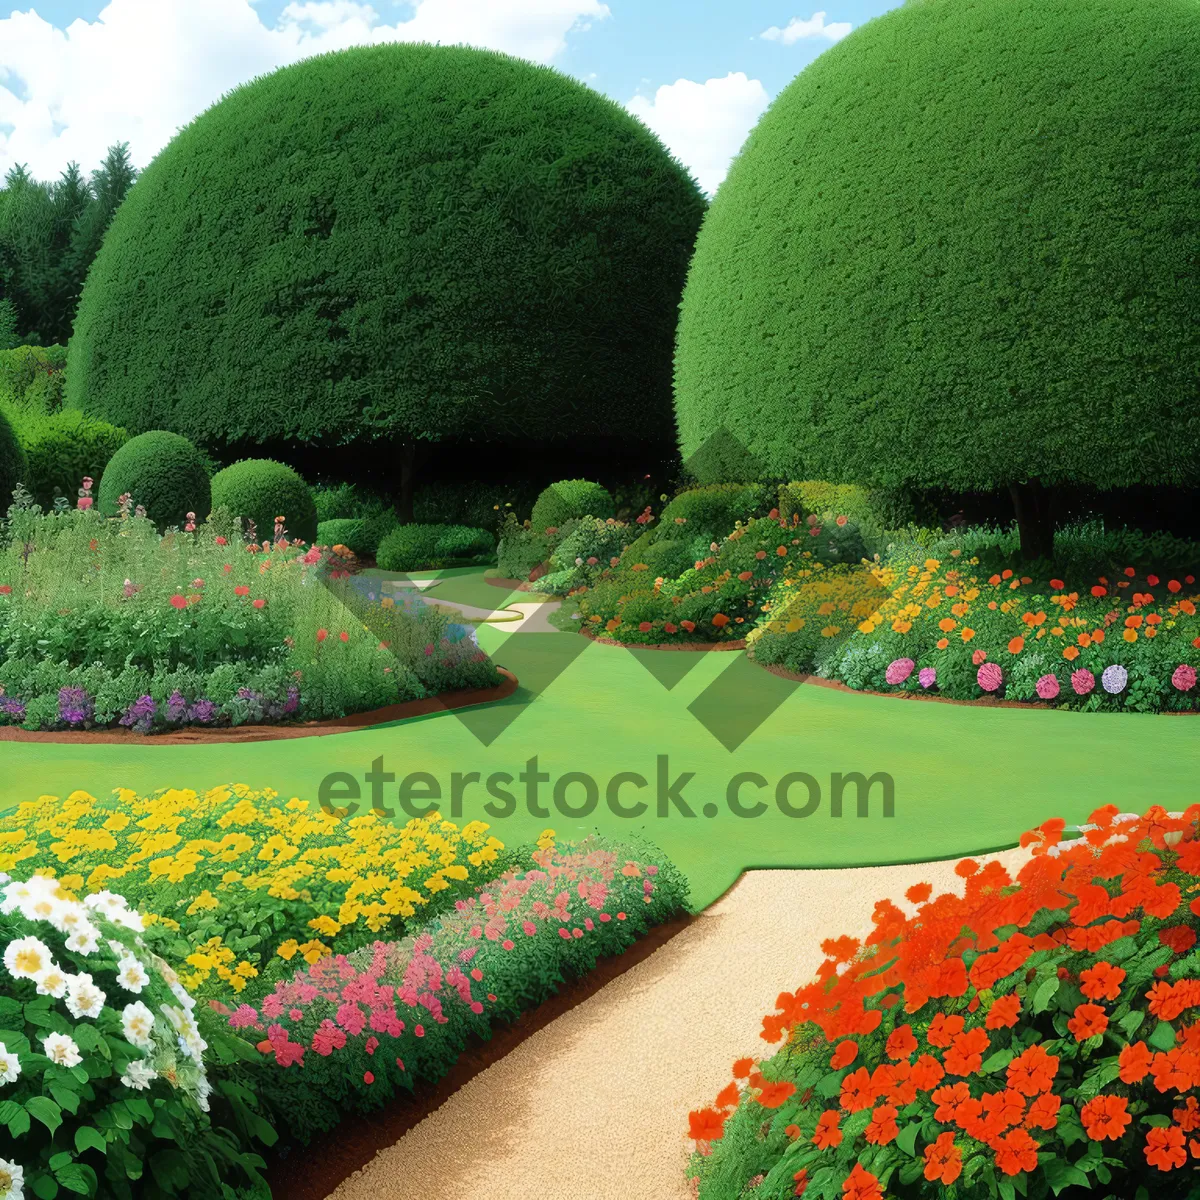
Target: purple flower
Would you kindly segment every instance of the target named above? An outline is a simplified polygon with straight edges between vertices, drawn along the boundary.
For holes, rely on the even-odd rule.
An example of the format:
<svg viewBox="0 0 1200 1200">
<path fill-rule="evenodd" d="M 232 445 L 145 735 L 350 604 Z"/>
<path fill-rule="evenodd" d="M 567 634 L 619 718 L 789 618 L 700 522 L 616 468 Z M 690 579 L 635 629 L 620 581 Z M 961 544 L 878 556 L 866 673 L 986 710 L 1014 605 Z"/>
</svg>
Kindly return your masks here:
<svg viewBox="0 0 1200 1200">
<path fill-rule="evenodd" d="M 980 688 L 986 692 L 996 692 L 1001 687 L 1003 680 L 1003 672 L 997 663 L 985 662 L 979 668 L 977 674 L 977 682 Z"/>
<path fill-rule="evenodd" d="M 1090 694 L 1095 686 L 1095 675 L 1089 670 L 1085 668 L 1080 668 L 1071 673 L 1071 685 L 1076 694 L 1081 696 Z"/>
<path fill-rule="evenodd" d="M 900 658 L 892 662 L 886 669 L 885 677 L 887 684 L 896 685 L 905 682 L 912 672 L 915 666 L 914 660 L 907 658 Z"/>
<path fill-rule="evenodd" d="M 217 707 L 215 703 L 207 699 L 199 699 L 190 709 L 188 713 L 188 719 L 196 723 L 205 724 L 211 723 L 215 720 L 217 713 Z"/>
<path fill-rule="evenodd" d="M 22 703 L 14 698 L 6 697 L 0 697 L 0 712 L 15 719 L 23 720 L 26 714 L 26 708 Z"/>
<path fill-rule="evenodd" d="M 932 667 L 926 667 L 921 669 L 918 676 L 919 682 L 922 687 L 927 689 L 935 685 L 937 677 L 936 669 Z"/>
<path fill-rule="evenodd" d="M 1175 688 L 1182 692 L 1188 691 L 1195 686 L 1197 678 L 1196 670 L 1188 664 L 1181 664 L 1174 671 L 1172 677 L 1172 683 Z"/>
<path fill-rule="evenodd" d="M 1060 691 L 1060 684 L 1056 675 L 1051 673 L 1041 676 L 1035 684 L 1037 695 L 1043 700 L 1049 701 L 1057 697 Z"/>
<path fill-rule="evenodd" d="M 140 697 L 131 705 L 120 719 L 119 724 L 132 729 L 136 732 L 145 734 L 150 732 L 157 709 L 157 704 L 149 694 Z"/>
<path fill-rule="evenodd" d="M 182 693 L 177 689 L 172 692 L 167 701 L 167 720 L 173 724 L 181 724 L 186 720 L 188 711 L 187 701 Z"/>
<path fill-rule="evenodd" d="M 77 725 L 85 723 L 93 714 L 94 706 L 85 689 L 81 688 L 65 687 L 59 690 L 58 700 L 60 719 L 70 725 Z"/>
<path fill-rule="evenodd" d="M 288 715 L 294 714 L 298 710 L 300 701 L 300 689 L 294 684 L 289 687 L 286 701 L 283 708 L 283 714 Z"/>
<path fill-rule="evenodd" d="M 1118 694 L 1123 691 L 1128 681 L 1128 673 L 1125 667 L 1118 664 L 1112 664 L 1103 671 L 1101 681 L 1104 690 L 1110 694 Z"/>
</svg>

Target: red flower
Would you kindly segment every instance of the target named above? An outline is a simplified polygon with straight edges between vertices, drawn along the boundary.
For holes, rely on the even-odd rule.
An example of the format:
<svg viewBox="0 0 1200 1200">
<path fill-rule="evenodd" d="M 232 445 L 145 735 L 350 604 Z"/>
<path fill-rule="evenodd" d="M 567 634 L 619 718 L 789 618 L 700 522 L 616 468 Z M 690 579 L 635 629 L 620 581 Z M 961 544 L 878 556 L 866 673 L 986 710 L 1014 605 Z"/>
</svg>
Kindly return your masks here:
<svg viewBox="0 0 1200 1200">
<path fill-rule="evenodd" d="M 319 628 L 316 634 L 316 640 L 320 643 L 325 641 L 328 636 L 328 631 L 323 628 Z"/>
<path fill-rule="evenodd" d="M 1119 1055 L 1119 1077 L 1125 1084 L 1134 1084 L 1139 1082 L 1149 1073 L 1152 1057 L 1145 1042 L 1139 1041 L 1123 1048 Z"/>
<path fill-rule="evenodd" d="M 982 1056 L 988 1049 L 990 1044 L 987 1032 L 981 1028 L 975 1028 L 957 1036 L 944 1057 L 944 1065 L 948 1074 L 967 1076 L 977 1072 L 982 1064 Z"/>
<path fill-rule="evenodd" d="M 996 1154 L 996 1164 L 1004 1174 L 1011 1176 L 1017 1175 L 1022 1171 L 1033 1171 L 1037 1165 L 1037 1151 L 1040 1145 L 1023 1129 L 1014 1129 L 1005 1134 L 993 1143 Z"/>
<path fill-rule="evenodd" d="M 926 1146 L 924 1150 L 925 1163 L 924 1176 L 928 1181 L 940 1181 L 947 1186 L 953 1183 L 961 1173 L 962 1167 L 961 1151 L 954 1145 L 954 1132 L 947 1132 L 939 1135 L 936 1142 Z"/>
<path fill-rule="evenodd" d="M 1184 954 L 1196 944 L 1196 933 L 1187 925 L 1178 925 L 1159 930 L 1158 937 L 1162 944 L 1171 948 L 1175 954 Z"/>
<path fill-rule="evenodd" d="M 846 1039 L 837 1045 L 831 1058 L 830 1065 L 833 1070 L 839 1070 L 850 1064 L 858 1054 L 858 1044 L 852 1039 Z"/>
<path fill-rule="evenodd" d="M 1184 1165 L 1187 1160 L 1187 1154 L 1184 1148 L 1184 1135 L 1177 1127 L 1153 1127 L 1148 1132 L 1144 1152 L 1148 1164 L 1165 1172 Z"/>
<path fill-rule="evenodd" d="M 938 1060 L 931 1055 L 926 1054 L 920 1056 L 912 1068 L 911 1079 L 915 1087 L 921 1091 L 930 1091 L 938 1085 L 944 1077 L 945 1072 Z"/>
<path fill-rule="evenodd" d="M 935 1016 L 927 1032 L 926 1039 L 930 1045 L 942 1048 L 948 1048 L 952 1043 L 954 1038 L 962 1032 L 965 1023 L 963 1018 L 958 1015 L 947 1016 L 939 1012 Z"/>
<path fill-rule="evenodd" d="M 1090 1140 L 1099 1141 L 1106 1139 L 1119 1140 L 1123 1135 L 1132 1118 L 1127 1110 L 1128 1103 L 1126 1098 L 1109 1095 L 1098 1095 L 1083 1105 L 1080 1111 L 1080 1119 Z"/>
<path fill-rule="evenodd" d="M 876 1094 L 872 1084 L 870 1072 L 864 1067 L 853 1072 L 842 1081 L 841 1092 L 841 1103 L 843 1108 L 852 1113 L 864 1110 L 872 1105 Z"/>
<path fill-rule="evenodd" d="M 812 1138 L 813 1143 L 820 1149 L 835 1148 L 842 1142 L 844 1136 L 839 1127 L 840 1119 L 839 1113 L 835 1110 L 826 1110 L 819 1119 Z"/>
<path fill-rule="evenodd" d="M 894 1105 L 883 1105 L 874 1109 L 871 1122 L 867 1126 L 864 1135 L 869 1144 L 886 1145 L 895 1139 L 899 1132 L 896 1118 L 898 1111 Z"/>
<path fill-rule="evenodd" d="M 736 1106 L 740 1097 L 740 1093 L 736 1083 L 731 1082 L 717 1095 L 715 1103 L 718 1108 L 731 1108 Z"/>
<path fill-rule="evenodd" d="M 262 598 L 256 598 L 252 603 L 253 608 L 261 610 L 266 604 L 266 600 Z"/>
<path fill-rule="evenodd" d="M 779 1107 L 796 1092 L 795 1084 L 785 1081 L 762 1083 L 758 1101 L 765 1107 L 774 1109 Z"/>
<path fill-rule="evenodd" d="M 1102 1034 L 1108 1026 L 1108 1018 L 1104 1009 L 1100 1006 L 1093 1004 L 1080 1004 L 1074 1011 L 1073 1017 L 1067 1022 L 1068 1028 L 1078 1041 L 1083 1041 L 1090 1037 Z"/>
<path fill-rule="evenodd" d="M 1025 1115 L 1024 1124 L 1031 1129 L 1035 1127 L 1049 1130 L 1055 1129 L 1057 1124 L 1057 1115 L 1061 1105 L 1061 1098 L 1051 1093 L 1044 1093 L 1034 1099 Z"/>
<path fill-rule="evenodd" d="M 855 1163 L 850 1175 L 842 1185 L 845 1200 L 885 1200 L 877 1177 L 864 1169 L 859 1163 Z"/>
<path fill-rule="evenodd" d="M 1046 1053 L 1039 1043 L 1029 1047 L 1010 1063 L 1007 1068 L 1008 1085 L 1025 1096 L 1035 1096 L 1050 1089 L 1059 1064 L 1059 1058 Z"/>
<path fill-rule="evenodd" d="M 689 1112 L 689 1136 L 694 1140 L 700 1142 L 709 1142 L 722 1138 L 726 1115 L 710 1108 Z"/>
<path fill-rule="evenodd" d="M 187 607 L 187 600 L 182 594 L 175 594 L 170 599 L 170 605 L 177 610 L 181 610 Z"/>
<path fill-rule="evenodd" d="M 990 1007 L 985 1020 L 985 1027 L 993 1030 L 1004 1028 L 1012 1028 L 1017 1022 L 1021 1006 L 1020 998 L 1014 993 L 997 998 Z"/>
<path fill-rule="evenodd" d="M 1120 993 L 1120 987 L 1126 976 L 1126 971 L 1105 961 L 1099 961 L 1093 967 L 1083 970 L 1080 975 L 1080 988 L 1085 997 L 1092 1000 L 1117 1000 Z"/>
<path fill-rule="evenodd" d="M 733 1064 L 732 1073 L 735 1078 L 747 1079 L 754 1065 L 754 1060 L 751 1058 L 743 1058 L 738 1060 Z"/>
<path fill-rule="evenodd" d="M 889 1058 L 896 1060 L 909 1058 L 918 1046 L 917 1039 L 912 1035 L 911 1025 L 905 1024 L 896 1028 L 889 1037 L 886 1044 L 886 1052 Z"/>
<path fill-rule="evenodd" d="M 234 589 L 235 596 L 244 597 L 249 595 L 250 589 L 248 586 L 242 585 L 238 585 Z"/>
<path fill-rule="evenodd" d="M 349 633 L 345 631 L 339 632 L 339 637 L 340 641 L 344 643 L 348 643 L 349 639 Z"/>
</svg>

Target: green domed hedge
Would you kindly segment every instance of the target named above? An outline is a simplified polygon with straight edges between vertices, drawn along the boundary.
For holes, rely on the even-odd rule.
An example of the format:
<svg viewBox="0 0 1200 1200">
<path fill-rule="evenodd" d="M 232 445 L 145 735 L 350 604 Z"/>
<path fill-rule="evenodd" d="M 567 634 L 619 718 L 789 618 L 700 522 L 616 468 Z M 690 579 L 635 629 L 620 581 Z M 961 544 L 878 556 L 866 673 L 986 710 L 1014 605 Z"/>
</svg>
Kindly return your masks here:
<svg viewBox="0 0 1200 1200">
<path fill-rule="evenodd" d="M 1193 483 L 1200 477 L 1200 272 L 1200 216 L 1195 179 L 1200 146 L 1200 6 L 1195 0 L 923 0 L 871 20 L 821 55 L 775 100 L 736 159 L 705 220 L 682 303 L 675 376 L 681 450 L 688 459 L 723 426 L 763 463 L 763 474 L 893 486 L 995 488 L 1030 481 L 1121 486 L 1142 482 Z"/>
<path fill-rule="evenodd" d="M 35 500 L 45 508 L 49 508 L 57 497 L 63 497 L 73 501 L 84 478 L 101 479 L 112 457 L 129 439 L 127 432 L 98 419 L 88 417 L 77 410 L 60 410 L 49 415 L 31 416 L 21 430 L 28 466 L 25 483 Z"/>
<path fill-rule="evenodd" d="M 185 437 L 167 431 L 153 430 L 126 441 L 111 457 L 100 480 L 97 506 L 104 516 L 118 515 L 120 497 L 128 492 L 133 506 L 143 505 L 147 515 L 161 530 L 171 526 L 182 528 L 189 512 L 194 512 L 198 522 L 206 519 L 211 507 L 211 492 L 208 470 L 202 455 Z"/>
<path fill-rule="evenodd" d="M 0 412 L 0 517 L 7 511 L 11 502 L 13 492 L 26 476 L 27 464 L 24 452 L 10 423 L 4 415 Z"/>
<path fill-rule="evenodd" d="M 532 510 L 531 527 L 540 534 L 548 528 L 560 528 L 566 521 L 589 516 L 606 519 L 615 515 L 615 504 L 611 493 L 601 484 L 581 479 L 559 481 L 545 488 L 538 497 Z"/>
<path fill-rule="evenodd" d="M 316 508 L 311 492 L 298 473 L 284 464 L 269 459 L 247 459 L 226 468 L 212 477 L 212 508 L 225 508 L 232 516 L 254 521 L 259 542 L 273 539 L 276 516 L 284 516 L 288 538 L 311 543 L 316 540 L 318 522 Z"/>
<path fill-rule="evenodd" d="M 695 183 L 648 130 L 621 106 L 554 70 L 481 49 L 392 43 L 316 56 L 237 88 L 182 130 L 141 175 L 114 218 L 82 293 L 69 356 L 68 401 L 135 430 L 165 425 L 205 445 L 302 439 L 348 441 L 377 435 L 416 441 L 454 437 L 582 441 L 598 433 L 644 442 L 672 439 L 671 368 L 678 301 L 706 202 Z"/>
</svg>

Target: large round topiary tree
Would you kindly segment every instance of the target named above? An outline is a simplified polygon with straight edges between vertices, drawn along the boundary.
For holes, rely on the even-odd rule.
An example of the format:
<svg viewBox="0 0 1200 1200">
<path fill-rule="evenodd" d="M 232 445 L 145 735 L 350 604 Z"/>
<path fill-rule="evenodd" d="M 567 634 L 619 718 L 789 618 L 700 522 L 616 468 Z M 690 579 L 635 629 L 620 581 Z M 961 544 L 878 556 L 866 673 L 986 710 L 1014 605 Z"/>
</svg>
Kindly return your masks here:
<svg viewBox="0 0 1200 1200">
<path fill-rule="evenodd" d="M 256 537 L 259 542 L 273 539 L 277 518 L 283 517 L 287 536 L 292 540 L 315 541 L 318 525 L 316 507 L 309 488 L 299 474 L 289 466 L 269 459 L 250 459 L 233 464 L 214 475 L 211 481 L 212 506 L 225 508 L 231 516 L 254 522 Z"/>
<path fill-rule="evenodd" d="M 166 426 L 206 446 L 247 442 L 380 440 L 407 484 L 417 447 L 445 438 L 559 441 L 605 435 L 642 443 L 671 441 L 671 358 L 678 303 L 705 202 L 696 184 L 650 132 L 619 105 L 554 70 L 482 50 L 402 43 L 316 56 L 234 90 L 178 134 L 141 176 L 113 220 L 82 295 L 69 357 L 68 400 L 132 430 Z"/>
<path fill-rule="evenodd" d="M 682 303 L 675 374 L 677 419 L 684 458 L 694 457 L 717 434 L 739 440 L 770 474 L 882 485 L 1012 490 L 1027 556 L 1052 550 L 1051 488 L 1066 483 L 1110 487 L 1200 481 L 1200 202 L 1200 2 L 1189 0 L 922 0 L 870 21 L 825 52 L 780 95 L 749 138 L 706 216 Z"/>
</svg>

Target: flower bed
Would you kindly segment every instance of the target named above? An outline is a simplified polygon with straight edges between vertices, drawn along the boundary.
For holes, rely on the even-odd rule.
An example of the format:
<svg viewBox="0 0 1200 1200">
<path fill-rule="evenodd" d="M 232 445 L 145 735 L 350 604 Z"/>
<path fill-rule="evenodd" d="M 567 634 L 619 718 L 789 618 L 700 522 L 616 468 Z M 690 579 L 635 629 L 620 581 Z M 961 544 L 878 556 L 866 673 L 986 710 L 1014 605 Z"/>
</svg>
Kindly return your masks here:
<svg viewBox="0 0 1200 1200">
<path fill-rule="evenodd" d="M 146 947 L 141 920 L 119 896 L 105 890 L 77 901 L 46 876 L 17 883 L 0 873 L 0 1128 L 0 1194 L 5 1200 L 73 1194 L 130 1197 L 134 1195 L 228 1198 L 237 1186 L 263 1194 L 262 1159 L 246 1149 L 252 1132 L 269 1144 L 274 1132 L 253 1110 L 253 1098 L 232 1083 L 211 1080 L 206 1060 L 209 1047 L 198 1026 L 195 1002 L 166 964 Z M 210 1102 L 242 1113 L 239 1135 L 209 1117 Z"/>
<path fill-rule="evenodd" d="M 157 950 L 180 967 L 185 985 L 203 997 L 261 994 L 298 963 L 350 951 L 384 933 L 397 937 L 411 920 L 448 906 L 497 874 L 507 863 L 503 846 L 480 821 L 461 828 L 434 815 L 399 826 L 373 810 L 345 819 L 298 798 L 280 803 L 275 792 L 234 785 L 205 792 L 170 789 L 143 798 L 126 789 L 100 801 L 76 791 L 64 801 L 44 796 L 0 816 L 0 871 L 52 869 L 68 889 L 115 890 L 145 916 Z"/>
<path fill-rule="evenodd" d="M 781 997 L 763 1024 L 763 1039 L 784 1045 L 769 1059 L 743 1058 L 713 1104 L 690 1114 L 690 1133 L 697 1146 L 690 1170 L 701 1200 L 815 1198 L 1039 1198 L 1077 1187 L 1110 1196 L 1191 1195 L 1200 1154 L 1200 1108 L 1193 1093 L 1200 1082 L 1200 953 L 1196 952 L 1200 882 L 1200 805 L 1179 813 L 1119 814 L 1112 804 L 1095 812 L 1079 841 L 1063 843 L 1063 821 L 1051 821 L 1021 838 L 1034 855 L 1014 879 L 997 863 L 960 862 L 963 894 L 933 897 L 927 883 L 908 890 L 903 907 L 884 899 L 875 906 L 873 933 L 863 941 L 845 936 L 822 943 L 827 959 L 813 982 Z"/>
<path fill-rule="evenodd" d="M 680 873 L 652 847 L 591 837 L 576 845 L 556 845 L 550 830 L 522 869 L 507 872 L 401 942 L 376 942 L 349 955 L 323 958 L 287 982 L 280 981 L 258 1006 L 240 1005 L 229 1014 L 230 1026 L 252 1040 L 273 1065 L 262 1086 L 263 1097 L 302 1141 L 344 1119 L 346 1110 L 369 1111 L 383 1105 L 392 1095 L 441 1078 L 461 1055 L 473 1035 L 486 1038 L 495 1022 L 511 1020 L 551 995 L 565 979 L 585 975 L 601 957 L 622 952 L 651 927 L 683 912 L 688 888 Z"/>
<path fill-rule="evenodd" d="M 219 511 L 207 522 L 160 536 L 150 519 L 126 512 L 119 519 L 105 520 L 92 507 L 47 515 L 20 497 L 0 532 L 0 722 L 39 731 L 121 727 L 143 733 L 192 727 L 336 718 L 456 689 L 494 687 L 501 678 L 471 636 L 456 637 L 446 617 L 431 606 L 403 613 L 386 597 L 377 601 L 346 586 L 344 555 L 290 543 L 281 524 L 274 540 L 247 544 Z"/>
</svg>

